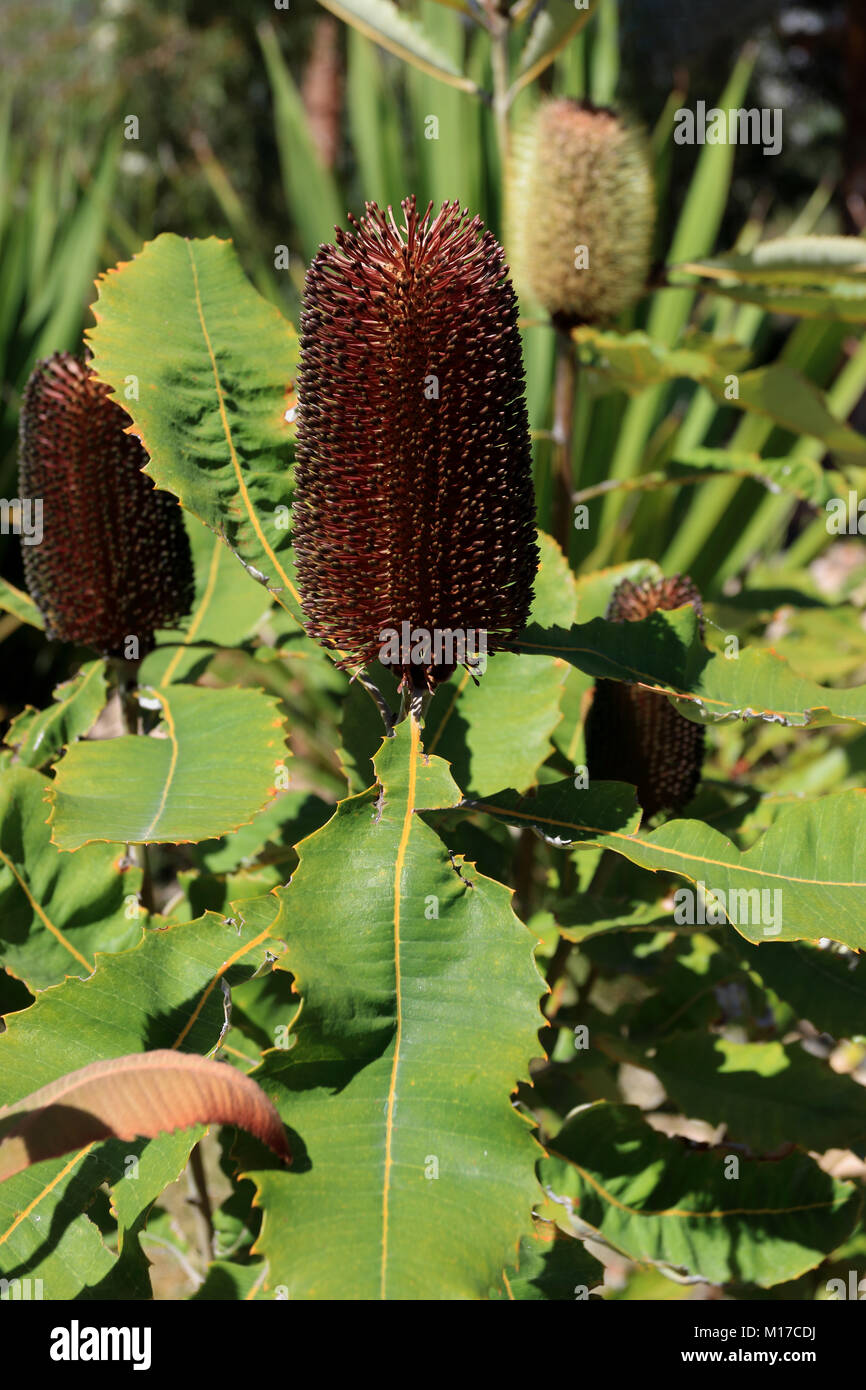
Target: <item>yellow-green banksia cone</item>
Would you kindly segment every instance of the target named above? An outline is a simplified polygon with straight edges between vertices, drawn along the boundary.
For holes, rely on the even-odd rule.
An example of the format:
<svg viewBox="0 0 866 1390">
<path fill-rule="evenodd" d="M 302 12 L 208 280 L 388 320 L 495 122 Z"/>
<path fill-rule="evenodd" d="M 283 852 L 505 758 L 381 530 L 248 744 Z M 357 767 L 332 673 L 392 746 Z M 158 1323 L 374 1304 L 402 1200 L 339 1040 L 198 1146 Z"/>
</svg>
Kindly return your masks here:
<svg viewBox="0 0 866 1390">
<path fill-rule="evenodd" d="M 629 782 L 636 786 L 638 800 L 647 818 L 661 810 L 678 812 L 693 798 L 700 779 L 704 752 L 704 728 L 681 715 L 664 694 L 613 680 L 598 679 L 586 726 L 586 756 L 590 779 Z M 671 610 L 691 603 L 700 618 L 700 632 L 703 637 L 702 605 L 699 591 L 688 577 L 676 575 L 657 582 L 646 580 L 639 584 L 623 581 L 615 588 L 606 616 L 613 622 L 639 621 L 657 610 Z"/>
<path fill-rule="evenodd" d="M 643 137 L 612 111 L 564 98 L 543 102 L 515 135 L 508 191 L 508 252 L 518 289 L 539 301 L 562 327 L 611 321 L 638 299 L 645 289 L 650 266 L 655 210 L 653 182 Z"/>
</svg>

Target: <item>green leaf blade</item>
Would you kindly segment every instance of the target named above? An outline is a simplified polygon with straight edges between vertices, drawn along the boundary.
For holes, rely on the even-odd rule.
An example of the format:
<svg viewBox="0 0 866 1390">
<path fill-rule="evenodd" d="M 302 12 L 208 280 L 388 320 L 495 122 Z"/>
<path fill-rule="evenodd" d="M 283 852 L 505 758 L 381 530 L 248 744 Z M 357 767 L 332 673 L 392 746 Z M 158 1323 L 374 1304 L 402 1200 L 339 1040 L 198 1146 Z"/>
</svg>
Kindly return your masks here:
<svg viewBox="0 0 866 1390">
<path fill-rule="evenodd" d="M 288 526 L 290 426 L 286 420 L 298 357 L 295 332 L 275 307 L 264 300 L 246 280 L 231 244 L 213 237 L 198 242 L 163 233 L 129 262 L 107 272 L 98 282 L 99 299 L 93 311 L 97 326 L 88 332 L 95 370 L 131 417 L 150 459 L 145 471 L 218 535 L 270 584 L 279 602 L 297 617 L 301 611 L 292 569 Z"/>
<path fill-rule="evenodd" d="M 274 768 L 285 751 L 276 700 L 257 690 L 229 689 L 222 690 L 177 686 L 152 692 L 163 715 L 163 737 L 130 736 L 73 746 L 59 765 L 52 789 L 52 842 L 61 850 L 75 850 L 95 840 L 131 843 L 187 843 L 216 838 L 250 821 L 274 794 Z M 213 759 L 214 748 L 220 748 L 220 761 Z M 136 798 L 129 797 L 128 787 L 136 787 Z"/>
<path fill-rule="evenodd" d="M 701 1154 L 652 1130 L 635 1107 L 600 1102 L 582 1108 L 569 1118 L 551 1145 L 552 1156 L 541 1161 L 541 1179 L 549 1193 L 573 1209 L 584 1231 L 589 1227 L 634 1260 L 652 1262 L 720 1284 L 735 1278 L 769 1288 L 813 1268 L 851 1232 L 860 1217 L 861 1196 L 855 1187 L 832 1179 L 804 1154 L 765 1164 L 735 1157 L 736 1168 L 721 1149 Z"/>
<path fill-rule="evenodd" d="M 531 938 L 510 910 L 508 890 L 464 867 L 472 887 L 453 868 L 439 839 L 413 812 L 416 804 L 455 805 L 460 795 L 441 760 L 427 757 L 404 722 L 375 759 L 381 799 L 372 790 L 340 804 L 333 821 L 299 846 L 301 862 L 289 888 L 278 891 L 282 911 L 271 929 L 289 945 L 279 965 L 293 972 L 302 1003 L 291 1051 L 269 1053 L 258 1079 L 294 1130 L 295 1174 L 253 1173 L 266 1215 L 256 1250 L 270 1260 L 270 1283 L 287 1286 L 289 1297 L 307 1299 L 486 1298 L 515 1254 L 519 1237 L 529 1229 L 536 1149 L 527 1127 L 509 1105 L 509 1094 L 537 1047 L 538 999 L 543 986 L 531 960 Z M 328 923 L 328 951 L 320 949 L 324 921 Z"/>
</svg>

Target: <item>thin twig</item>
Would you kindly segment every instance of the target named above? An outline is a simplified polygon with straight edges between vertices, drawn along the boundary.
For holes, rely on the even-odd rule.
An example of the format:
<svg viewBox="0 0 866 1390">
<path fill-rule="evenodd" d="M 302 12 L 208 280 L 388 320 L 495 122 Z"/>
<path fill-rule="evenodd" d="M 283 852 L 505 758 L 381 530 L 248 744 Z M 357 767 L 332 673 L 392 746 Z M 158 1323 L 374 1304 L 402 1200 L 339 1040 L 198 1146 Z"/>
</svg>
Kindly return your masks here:
<svg viewBox="0 0 866 1390">
<path fill-rule="evenodd" d="M 357 681 L 369 694 L 378 708 L 384 723 L 387 737 L 393 737 L 397 716 L 391 709 L 383 693 L 367 674 L 364 670 L 359 670 L 354 673 L 352 680 Z"/>
<path fill-rule="evenodd" d="M 214 1232 L 212 1207 L 199 1143 L 193 1147 L 188 1164 L 188 1182 L 193 1195 L 187 1200 L 196 1212 L 199 1231 L 199 1244 L 206 1269 L 213 1257 Z"/>
</svg>

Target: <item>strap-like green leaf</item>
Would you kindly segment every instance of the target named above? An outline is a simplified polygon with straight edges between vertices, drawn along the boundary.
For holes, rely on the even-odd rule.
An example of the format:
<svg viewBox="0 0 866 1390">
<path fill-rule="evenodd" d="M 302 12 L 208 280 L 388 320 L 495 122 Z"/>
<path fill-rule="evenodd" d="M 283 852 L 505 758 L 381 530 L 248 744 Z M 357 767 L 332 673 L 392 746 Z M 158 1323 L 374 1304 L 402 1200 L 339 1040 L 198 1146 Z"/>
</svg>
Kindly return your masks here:
<svg viewBox="0 0 866 1390">
<path fill-rule="evenodd" d="M 332 172 L 322 163 L 311 134 L 304 102 L 281 50 L 272 24 L 262 23 L 257 30 L 273 98 L 275 131 L 286 203 L 292 224 L 298 229 L 304 257 L 311 260 L 321 243 L 332 238 L 334 229 L 344 214 L 341 196 Z"/>
<path fill-rule="evenodd" d="M 759 244 L 746 254 L 733 252 L 704 260 L 686 262 L 670 267 L 671 280 L 687 283 L 690 276 L 699 277 L 705 290 L 741 301 L 758 304 L 765 310 L 807 317 L 821 317 L 849 322 L 866 322 L 866 242 L 857 237 L 832 236 L 778 238 Z"/>
<path fill-rule="evenodd" d="M 597 0 L 585 0 L 579 5 L 573 0 L 548 0 L 534 20 L 519 60 L 518 75 L 512 89 L 513 96 L 531 82 L 553 62 L 557 55 L 581 30 L 593 13 Z"/>
<path fill-rule="evenodd" d="M 790 494 L 819 507 L 824 507 L 833 498 L 846 497 L 848 486 L 846 479 L 836 471 L 822 468 L 818 460 L 810 456 L 798 456 L 794 453 L 780 458 L 763 458 L 758 454 L 730 449 L 697 447 L 691 450 L 681 450 L 661 469 L 632 478 L 606 480 L 581 490 L 574 495 L 574 501 L 582 503 L 611 491 L 625 492 L 648 491 L 697 483 L 718 475 L 736 476 L 753 479 L 763 484 L 770 492 Z"/>
<path fill-rule="evenodd" d="M 798 371 L 782 362 L 740 372 L 735 354 L 727 359 L 702 338 L 677 348 L 666 348 L 640 330 L 625 335 L 584 325 L 572 331 L 583 359 L 603 388 L 639 391 L 648 386 L 686 377 L 703 385 L 720 403 L 770 419 L 791 432 L 819 440 L 842 460 L 863 465 L 866 461 L 866 440 L 832 414 L 821 391 Z"/>
<path fill-rule="evenodd" d="M 410 19 L 390 0 L 318 0 L 321 4 L 338 18 L 401 59 L 448 84 L 469 92 L 478 92 L 476 84 L 461 72 L 446 53 L 437 47 L 416 21 Z"/>
</svg>

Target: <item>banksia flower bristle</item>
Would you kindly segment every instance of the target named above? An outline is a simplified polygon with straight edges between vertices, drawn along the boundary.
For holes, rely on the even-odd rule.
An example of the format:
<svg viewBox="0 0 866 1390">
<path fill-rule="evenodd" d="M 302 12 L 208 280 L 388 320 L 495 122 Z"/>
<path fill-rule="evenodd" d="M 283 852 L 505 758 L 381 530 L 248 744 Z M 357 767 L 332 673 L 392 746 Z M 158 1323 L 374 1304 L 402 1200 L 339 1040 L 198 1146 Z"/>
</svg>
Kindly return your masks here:
<svg viewBox="0 0 866 1390">
<path fill-rule="evenodd" d="M 542 102 L 515 138 L 509 182 L 509 234 L 507 243 L 519 289 L 531 293 L 563 327 L 612 320 L 639 298 L 644 290 L 649 272 L 655 212 L 652 174 L 641 134 L 625 125 L 614 112 L 564 98 Z"/>
<path fill-rule="evenodd" d="M 636 785 L 638 800 L 647 818 L 660 810 L 679 811 L 692 799 L 700 779 L 704 748 L 704 728 L 680 715 L 666 696 L 637 686 L 600 678 L 596 683 L 594 697 L 586 725 L 586 755 L 590 779 L 628 782 Z M 702 620 L 702 605 L 699 591 L 687 577 L 675 576 L 656 582 L 647 580 L 636 585 L 624 580 L 613 593 L 606 617 L 615 622 L 639 621 L 657 610 L 671 610 L 691 603 Z"/>
<path fill-rule="evenodd" d="M 537 563 L 530 447 L 516 302 L 499 242 L 455 202 L 420 216 L 413 197 L 403 202 L 403 225 L 371 203 L 350 232 L 336 231 L 336 246 L 323 245 L 308 271 L 302 326 L 294 535 L 299 581 L 310 634 L 341 652 L 341 665 L 364 665 L 377 658 L 400 669 L 402 689 L 432 689 L 462 663 L 458 636 L 491 654 L 512 639 L 526 624 Z M 412 656 L 401 639 L 398 656 L 385 635 L 411 633 Z"/>
<path fill-rule="evenodd" d="M 110 388 L 98 381 L 90 368 L 66 352 L 37 363 L 25 389 L 21 414 L 20 487 L 22 496 L 42 502 L 42 541 L 22 547 L 27 587 L 44 617 L 49 637 L 87 645 L 109 656 L 142 656 L 152 648 L 155 628 L 174 626 L 191 609 L 194 587 L 192 560 L 180 507 L 172 495 L 157 491 L 141 469 L 148 459 L 138 439 L 123 432 L 130 421 L 123 409 L 107 397 Z"/>
</svg>

